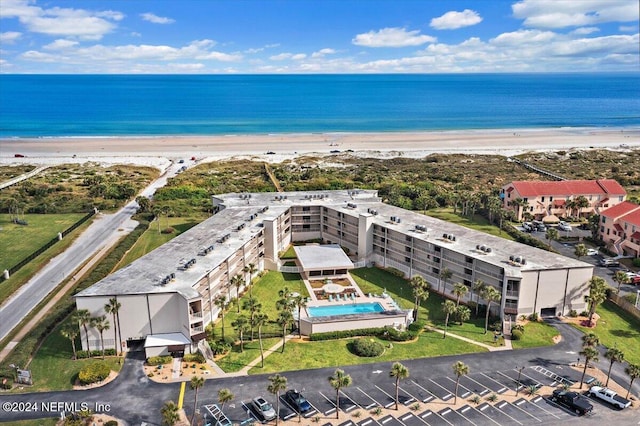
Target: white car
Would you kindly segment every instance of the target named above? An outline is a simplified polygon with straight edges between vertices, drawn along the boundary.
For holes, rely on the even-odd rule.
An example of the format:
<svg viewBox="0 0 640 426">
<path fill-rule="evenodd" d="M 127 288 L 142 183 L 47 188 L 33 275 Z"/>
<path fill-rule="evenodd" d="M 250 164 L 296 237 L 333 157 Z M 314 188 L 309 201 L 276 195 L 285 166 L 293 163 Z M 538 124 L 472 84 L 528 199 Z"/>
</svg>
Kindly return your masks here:
<svg viewBox="0 0 640 426">
<path fill-rule="evenodd" d="M 596 249 L 591 248 L 587 249 L 587 255 L 589 256 L 593 256 L 599 254 L 599 250 L 597 249 Z"/>
<path fill-rule="evenodd" d="M 558 229 L 562 230 L 563 231 L 572 231 L 572 227 L 568 224 L 566 222 L 561 221 L 558 225 Z"/>
<path fill-rule="evenodd" d="M 595 397 L 605 401 L 620 409 L 628 408 L 631 404 L 630 401 L 620 396 L 614 391 L 608 388 L 597 386 L 592 386 L 589 391 L 589 396 Z"/>
</svg>

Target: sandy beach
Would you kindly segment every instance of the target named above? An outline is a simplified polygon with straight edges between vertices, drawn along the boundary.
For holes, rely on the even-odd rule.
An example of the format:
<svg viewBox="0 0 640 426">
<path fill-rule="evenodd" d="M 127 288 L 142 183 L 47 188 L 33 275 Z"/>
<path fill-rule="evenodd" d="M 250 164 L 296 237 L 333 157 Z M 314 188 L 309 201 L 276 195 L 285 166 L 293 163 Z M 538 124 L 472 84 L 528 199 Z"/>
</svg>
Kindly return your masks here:
<svg viewBox="0 0 640 426">
<path fill-rule="evenodd" d="M 640 129 L 572 129 L 477 130 L 437 132 L 342 133 L 247 135 L 120 137 L 0 139 L 0 164 L 45 164 L 78 163 L 89 161 L 104 163 L 120 163 L 158 165 L 170 160 L 195 157 L 200 161 L 211 161 L 236 157 L 278 161 L 306 154 L 329 155 L 338 151 L 360 156 L 388 157 L 401 156 L 419 158 L 435 153 L 491 154 L 508 156 L 530 151 L 607 148 L 616 150 L 634 148 L 640 148 Z M 24 155 L 17 159 L 16 154 Z"/>
</svg>

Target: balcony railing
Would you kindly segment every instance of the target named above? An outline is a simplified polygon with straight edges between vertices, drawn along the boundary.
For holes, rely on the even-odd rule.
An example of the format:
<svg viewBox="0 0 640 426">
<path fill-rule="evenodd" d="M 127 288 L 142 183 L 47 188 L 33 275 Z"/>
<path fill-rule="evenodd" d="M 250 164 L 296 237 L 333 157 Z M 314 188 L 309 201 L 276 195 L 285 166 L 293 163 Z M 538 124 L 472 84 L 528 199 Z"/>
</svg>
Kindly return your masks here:
<svg viewBox="0 0 640 426">
<path fill-rule="evenodd" d="M 204 331 L 203 326 L 198 326 L 196 327 L 191 327 L 191 334 L 198 333 L 200 333 Z"/>
</svg>

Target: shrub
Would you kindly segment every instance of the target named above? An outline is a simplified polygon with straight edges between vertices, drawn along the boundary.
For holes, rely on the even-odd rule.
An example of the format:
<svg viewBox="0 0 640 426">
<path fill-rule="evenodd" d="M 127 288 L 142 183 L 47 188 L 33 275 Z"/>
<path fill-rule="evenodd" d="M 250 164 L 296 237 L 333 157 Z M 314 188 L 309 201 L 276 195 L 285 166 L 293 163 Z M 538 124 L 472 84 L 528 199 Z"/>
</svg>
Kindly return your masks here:
<svg viewBox="0 0 640 426">
<path fill-rule="evenodd" d="M 640 258 L 634 258 L 632 261 L 632 265 L 636 267 L 640 267 Z"/>
<path fill-rule="evenodd" d="M 353 340 L 350 345 L 350 349 L 355 355 L 363 357 L 375 357 L 381 355 L 384 351 L 384 347 L 381 343 L 376 341 L 372 339 L 364 338 Z"/>
<path fill-rule="evenodd" d="M 198 363 L 203 363 L 205 362 L 205 358 L 202 354 L 198 352 L 199 353 L 185 354 L 183 357 L 183 361 L 189 363 L 193 362 Z"/>
<path fill-rule="evenodd" d="M 581 312 L 580 311 L 580 316 L 585 317 L 589 316 L 588 310 L 587 312 L 586 310 Z"/>
<path fill-rule="evenodd" d="M 104 426 L 118 426 L 118 422 L 114 420 L 110 420 L 106 422 L 105 421 Z"/>
<path fill-rule="evenodd" d="M 335 331 L 323 333 L 314 333 L 309 337 L 310 341 L 321 341 L 355 337 L 366 336 L 379 336 L 383 334 L 385 330 L 384 328 L 368 328 L 366 329 L 347 330 L 339 331 Z"/>
<path fill-rule="evenodd" d="M 517 325 L 513 325 L 511 329 L 512 333 L 514 331 L 520 331 L 524 335 L 525 329 L 524 325 L 520 324 L 515 324 Z"/>
<path fill-rule="evenodd" d="M 528 318 L 529 320 L 533 322 L 537 322 L 539 320 L 539 316 L 538 313 L 534 312 L 535 313 L 530 314 Z"/>
<path fill-rule="evenodd" d="M 211 348 L 214 355 L 223 355 L 231 351 L 232 346 L 233 345 L 222 342 L 218 341 L 219 342 L 209 342 Z"/>
<path fill-rule="evenodd" d="M 386 327 L 383 334 L 378 337 L 382 338 L 386 340 L 397 341 L 407 341 L 415 339 L 417 336 L 417 332 L 406 330 L 408 331 L 399 331 L 394 328 Z"/>
<path fill-rule="evenodd" d="M 165 364 L 172 362 L 172 358 L 169 354 L 168 356 L 159 356 L 151 357 L 147 359 L 147 364 L 151 366 L 155 366 Z"/>
<path fill-rule="evenodd" d="M 385 270 L 395 276 L 403 278 L 406 275 L 401 270 L 391 267 L 386 267 Z"/>
<path fill-rule="evenodd" d="M 578 315 L 577 311 L 572 309 L 569 313 L 569 317 L 576 318 Z"/>
<path fill-rule="evenodd" d="M 515 329 L 514 331 L 513 329 L 511 336 L 512 340 L 521 340 L 523 336 L 523 332 L 522 332 L 519 330 Z"/>
<path fill-rule="evenodd" d="M 172 227 L 169 227 L 162 229 L 161 233 L 164 234 L 171 234 L 175 232 L 175 229 Z"/>
<path fill-rule="evenodd" d="M 408 326 L 408 330 L 414 332 L 419 332 L 425 329 L 426 324 L 424 321 L 420 320 L 419 320 L 412 323 Z"/>
<path fill-rule="evenodd" d="M 0 381 L 0 389 L 6 390 L 10 390 L 12 388 L 13 384 L 13 379 L 5 377 L 2 377 Z"/>
<path fill-rule="evenodd" d="M 78 379 L 81 384 L 85 385 L 99 382 L 105 379 L 109 376 L 110 372 L 110 367 L 105 363 L 100 361 L 90 364 L 83 367 L 78 374 Z"/>
</svg>

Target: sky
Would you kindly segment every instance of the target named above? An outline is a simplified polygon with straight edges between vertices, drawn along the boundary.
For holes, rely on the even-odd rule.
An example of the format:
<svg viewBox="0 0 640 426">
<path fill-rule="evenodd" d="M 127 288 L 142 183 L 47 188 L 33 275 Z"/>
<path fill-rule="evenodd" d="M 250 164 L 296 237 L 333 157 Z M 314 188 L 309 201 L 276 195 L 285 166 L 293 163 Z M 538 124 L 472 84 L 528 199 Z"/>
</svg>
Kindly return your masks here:
<svg viewBox="0 0 640 426">
<path fill-rule="evenodd" d="M 571 72 L 640 71 L 639 0 L 142 0 L 0 0 L 0 73 L 131 74 L 140 73 L 163 74 L 170 73 L 183 74 L 390 73 Z"/>
</svg>

